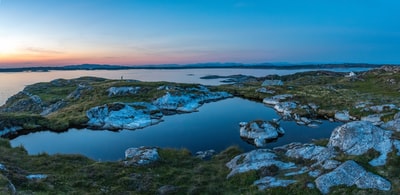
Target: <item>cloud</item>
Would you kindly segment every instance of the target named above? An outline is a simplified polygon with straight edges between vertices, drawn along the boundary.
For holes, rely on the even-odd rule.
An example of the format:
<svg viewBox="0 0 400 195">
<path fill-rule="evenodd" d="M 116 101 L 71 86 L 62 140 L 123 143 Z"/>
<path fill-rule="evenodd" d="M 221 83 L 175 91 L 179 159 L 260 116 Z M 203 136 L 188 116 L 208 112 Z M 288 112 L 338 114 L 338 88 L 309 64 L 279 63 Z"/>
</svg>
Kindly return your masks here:
<svg viewBox="0 0 400 195">
<path fill-rule="evenodd" d="M 51 50 L 43 48 L 33 47 L 28 47 L 23 50 L 33 53 L 44 54 L 62 54 L 65 52 L 55 50 Z"/>
</svg>

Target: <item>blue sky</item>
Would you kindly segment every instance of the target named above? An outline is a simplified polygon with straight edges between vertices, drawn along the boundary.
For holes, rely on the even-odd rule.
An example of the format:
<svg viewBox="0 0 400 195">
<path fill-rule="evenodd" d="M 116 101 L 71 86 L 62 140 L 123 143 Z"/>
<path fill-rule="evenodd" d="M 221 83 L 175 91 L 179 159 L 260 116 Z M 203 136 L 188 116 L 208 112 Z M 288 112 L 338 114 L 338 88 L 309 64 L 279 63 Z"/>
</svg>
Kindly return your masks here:
<svg viewBox="0 0 400 195">
<path fill-rule="evenodd" d="M 326 0 L 281 1 L 259 0 L 236 1 L 232 0 L 109 0 L 0 0 L 0 67 L 15 66 L 31 66 L 91 63 L 132 65 L 139 64 L 161 64 L 176 63 L 180 64 L 208 62 L 233 62 L 250 63 L 279 62 L 302 63 L 306 62 L 327 63 L 357 62 L 376 63 L 400 63 L 400 22 L 399 1 L 347 0 L 330 1 Z"/>
</svg>

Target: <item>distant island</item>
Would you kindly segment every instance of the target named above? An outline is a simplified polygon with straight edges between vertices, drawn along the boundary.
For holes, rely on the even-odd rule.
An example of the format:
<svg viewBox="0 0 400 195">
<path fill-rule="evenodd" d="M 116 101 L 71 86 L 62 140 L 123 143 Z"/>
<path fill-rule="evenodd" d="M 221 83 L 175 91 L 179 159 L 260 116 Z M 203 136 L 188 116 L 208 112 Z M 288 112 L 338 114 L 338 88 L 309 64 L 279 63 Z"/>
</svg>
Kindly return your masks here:
<svg viewBox="0 0 400 195">
<path fill-rule="evenodd" d="M 27 67 L 5 68 L 0 68 L 0 72 L 43 72 L 55 70 L 61 71 L 66 70 L 116 70 L 139 69 L 183 69 L 224 68 L 231 68 L 254 69 L 282 69 L 286 70 L 295 69 L 322 69 L 345 68 L 376 68 L 381 67 L 388 64 L 378 64 L 358 63 L 322 64 L 300 64 L 276 63 L 278 64 L 271 63 L 253 64 L 231 63 L 199 63 L 195 64 L 187 64 L 183 65 L 175 64 L 144 65 L 125 66 L 119 65 L 97 64 L 83 64 L 77 65 L 57 66 Z"/>
</svg>

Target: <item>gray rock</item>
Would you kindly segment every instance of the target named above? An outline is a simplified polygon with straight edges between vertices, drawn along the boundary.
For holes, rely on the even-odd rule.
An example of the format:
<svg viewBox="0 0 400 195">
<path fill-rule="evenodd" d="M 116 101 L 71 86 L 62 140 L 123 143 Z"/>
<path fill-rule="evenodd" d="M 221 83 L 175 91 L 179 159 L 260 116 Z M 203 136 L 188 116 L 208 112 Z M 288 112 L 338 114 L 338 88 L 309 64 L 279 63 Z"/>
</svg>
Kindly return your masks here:
<svg viewBox="0 0 400 195">
<path fill-rule="evenodd" d="M 271 150 L 267 149 L 257 149 L 237 156 L 227 163 L 226 162 L 226 166 L 232 171 L 228 174 L 227 178 L 228 178 L 239 173 L 242 173 L 247 172 L 253 170 L 258 170 L 264 167 L 268 167 L 273 165 L 278 167 L 278 168 L 283 170 L 296 168 L 295 164 L 291 162 L 283 162 L 275 159 L 278 157 Z"/>
<path fill-rule="evenodd" d="M 302 167 L 300 170 L 293 172 L 285 173 L 284 176 L 289 176 L 300 175 L 305 173 L 309 171 L 310 170 L 306 167 Z"/>
<path fill-rule="evenodd" d="M 86 114 L 89 120 L 87 125 L 91 128 L 100 129 L 116 130 L 123 129 L 128 129 L 132 130 L 156 124 L 162 121 L 161 119 L 162 115 L 158 108 L 148 103 L 143 102 L 130 103 L 132 104 L 121 103 L 105 104 L 107 105 L 99 106 L 89 109 Z"/>
<path fill-rule="evenodd" d="M 325 147 L 321 146 L 317 146 L 313 144 L 308 144 L 292 143 L 280 148 L 287 149 L 285 155 L 292 158 L 299 158 L 316 161 L 315 162 L 312 166 L 313 167 L 318 165 L 322 165 L 322 163 L 334 157 L 335 155 L 334 151 L 332 149 Z"/>
<path fill-rule="evenodd" d="M 392 120 L 385 123 L 381 125 L 382 128 L 394 131 L 400 132 L 400 119 L 398 118 L 393 120 Z"/>
<path fill-rule="evenodd" d="M 308 172 L 308 175 L 315 178 L 319 176 L 320 174 L 321 176 L 321 171 L 317 169 L 318 170 L 315 170 Z"/>
<path fill-rule="evenodd" d="M 199 158 L 203 160 L 207 160 L 212 159 L 210 158 L 216 154 L 216 151 L 212 149 L 211 150 L 201 151 L 196 152 L 195 155 L 196 158 Z"/>
<path fill-rule="evenodd" d="M 306 184 L 307 188 L 311 189 L 315 189 L 315 184 L 314 184 L 310 182 L 309 182 Z"/>
<path fill-rule="evenodd" d="M 350 186 L 355 185 L 359 188 L 364 189 L 375 189 L 387 191 L 391 189 L 391 183 L 387 180 L 379 176 L 372 173 L 366 171 L 359 165 L 355 162 L 350 160 L 344 163 L 331 172 L 320 176 L 315 180 L 316 185 L 319 190 L 324 194 L 329 193 L 331 187 L 335 186 L 342 185 Z"/>
<path fill-rule="evenodd" d="M 6 169 L 6 167 L 2 164 L 0 162 L 0 169 L 1 171 L 5 171 Z"/>
<path fill-rule="evenodd" d="M 125 162 L 126 165 L 146 165 L 152 163 L 160 159 L 157 148 L 146 147 L 142 146 L 143 147 L 135 148 L 128 148 L 125 152 L 125 159 L 128 159 Z"/>
<path fill-rule="evenodd" d="M 80 98 L 85 91 L 89 91 L 93 89 L 92 87 L 82 83 L 80 83 L 74 91 L 70 93 L 67 97 L 67 99 L 73 99 L 75 100 Z"/>
<path fill-rule="evenodd" d="M 255 181 L 255 182 L 252 184 L 257 186 L 259 190 L 264 190 L 269 188 L 280 187 L 285 187 L 291 184 L 296 183 L 296 180 L 280 180 L 273 177 L 266 176 L 268 177 L 265 177 Z"/>
<path fill-rule="evenodd" d="M 350 116 L 348 111 L 345 110 L 343 111 L 336 112 L 334 116 L 336 120 L 345 122 L 350 121 Z"/>
<path fill-rule="evenodd" d="M 280 127 L 279 127 L 277 123 L 274 125 L 271 124 L 271 122 L 265 121 L 253 121 L 249 123 L 241 122 L 240 125 L 240 136 L 245 139 L 250 140 L 252 144 L 256 145 L 258 147 L 262 147 L 266 146 L 268 140 L 269 141 L 278 138 L 278 136 L 284 134 L 284 130 Z"/>
<path fill-rule="evenodd" d="M 400 119 L 400 112 L 399 112 L 397 113 L 396 113 L 393 119 L 396 120 L 396 119 Z"/>
<path fill-rule="evenodd" d="M 138 93 L 138 91 L 142 88 L 138 87 L 111 87 L 107 90 L 109 98 L 110 97 L 117 96 L 122 96 L 136 94 Z"/>
<path fill-rule="evenodd" d="M 275 105 L 279 103 L 280 101 L 284 101 L 285 100 L 293 97 L 293 95 L 291 94 L 279 94 L 281 95 L 277 95 L 267 98 L 265 98 L 263 99 L 263 103 L 271 105 Z"/>
<path fill-rule="evenodd" d="M 271 94 L 275 94 L 276 92 L 273 90 L 269 90 L 264 87 L 257 89 L 256 92 L 261 93 Z"/>
<path fill-rule="evenodd" d="M 298 105 L 294 102 L 280 102 L 274 106 L 274 108 L 277 112 L 282 113 L 283 113 L 284 116 L 290 116 L 292 114 L 292 110 L 296 108 L 297 106 Z"/>
<path fill-rule="evenodd" d="M 390 138 L 392 133 L 392 132 L 384 130 L 373 125 L 372 123 L 364 121 L 353 121 L 345 124 L 339 127 L 335 128 L 331 135 L 330 139 L 327 146 L 330 148 L 337 147 L 342 151 L 349 155 L 361 155 L 367 152 L 371 149 L 378 151 L 381 155 L 377 158 L 370 161 L 370 165 L 377 166 L 384 165 L 386 162 L 387 155 L 392 149 L 392 142 Z"/>
<path fill-rule="evenodd" d="M 45 116 L 49 115 L 50 114 L 59 110 L 67 105 L 67 102 L 63 101 L 65 100 L 60 100 L 62 101 L 59 101 L 53 104 L 48 107 L 42 112 L 41 111 L 40 115 Z"/>
<path fill-rule="evenodd" d="M 381 105 L 373 106 L 369 107 L 369 109 L 375 112 L 381 113 L 379 112 L 389 111 L 395 109 L 397 109 L 397 106 L 393 104 L 383 104 L 385 105 Z"/>
<path fill-rule="evenodd" d="M 381 119 L 381 117 L 384 115 L 382 114 L 372 114 L 374 115 L 370 115 L 363 117 L 361 117 L 361 121 L 367 121 L 373 123 L 375 125 L 379 125 L 383 123 Z"/>
<path fill-rule="evenodd" d="M 397 151 L 396 155 L 397 153 L 397 156 L 400 156 L 400 141 L 398 140 L 394 140 L 393 143 L 394 147 L 395 147 Z"/>
<path fill-rule="evenodd" d="M 27 175 L 26 178 L 30 180 L 42 180 L 47 178 L 48 176 L 45 174 L 29 174 L 31 175 Z"/>
<path fill-rule="evenodd" d="M 176 186 L 170 185 L 165 185 L 161 187 L 157 190 L 157 191 L 159 195 L 163 195 L 172 194 L 176 193 L 178 189 Z"/>
<path fill-rule="evenodd" d="M 284 83 L 280 80 L 265 80 L 262 84 L 263 87 L 268 86 L 282 86 L 283 84 Z"/>
<path fill-rule="evenodd" d="M 323 162 L 325 163 L 322 164 L 322 168 L 326 170 L 333 169 L 337 167 L 341 164 L 341 162 L 334 160 L 330 159 Z"/>
</svg>

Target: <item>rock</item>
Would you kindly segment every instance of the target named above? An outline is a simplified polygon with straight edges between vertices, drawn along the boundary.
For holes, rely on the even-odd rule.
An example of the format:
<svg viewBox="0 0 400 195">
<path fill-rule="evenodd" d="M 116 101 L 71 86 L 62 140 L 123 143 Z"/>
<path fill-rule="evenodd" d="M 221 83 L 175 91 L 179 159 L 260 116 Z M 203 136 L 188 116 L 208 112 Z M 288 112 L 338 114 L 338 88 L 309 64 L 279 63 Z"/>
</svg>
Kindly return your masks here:
<svg viewBox="0 0 400 195">
<path fill-rule="evenodd" d="M 4 136 L 4 135 L 16 133 L 18 131 L 24 129 L 20 126 L 15 126 L 11 127 L 6 127 L 0 130 L 0 136 Z"/>
<path fill-rule="evenodd" d="M 67 99 L 72 99 L 76 100 L 80 98 L 85 91 L 88 91 L 93 89 L 92 87 L 87 85 L 83 83 L 79 83 L 81 84 L 78 84 L 77 88 L 67 96 Z"/>
<path fill-rule="evenodd" d="M 2 164 L 0 162 L 0 169 L 1 171 L 5 171 L 6 169 L 6 167 Z"/>
<path fill-rule="evenodd" d="M 283 113 L 284 116 L 286 116 L 290 117 L 292 113 L 292 110 L 296 108 L 297 106 L 298 105 L 294 102 L 281 102 L 277 104 L 274 107 L 275 110 L 280 113 Z"/>
<path fill-rule="evenodd" d="M 313 183 L 309 182 L 307 184 L 306 182 L 306 187 L 310 189 L 315 189 L 315 185 Z"/>
<path fill-rule="evenodd" d="M 282 94 L 280 95 L 276 95 L 269 98 L 265 98 L 263 99 L 263 103 L 271 105 L 275 105 L 279 103 L 279 102 L 293 97 L 293 95 L 289 94 Z"/>
<path fill-rule="evenodd" d="M 315 178 L 319 176 L 320 174 L 321 176 L 321 171 L 317 169 L 317 170 L 310 171 L 308 174 L 310 176 Z"/>
<path fill-rule="evenodd" d="M 285 177 L 289 176 L 300 175 L 305 173 L 309 171 L 310 170 L 306 167 L 304 167 L 299 170 L 300 171 L 285 173 L 284 175 Z"/>
<path fill-rule="evenodd" d="M 26 178 L 30 180 L 42 180 L 47 178 L 48 176 L 45 174 L 29 174 L 31 175 L 27 175 Z"/>
<path fill-rule="evenodd" d="M 273 90 L 269 90 L 264 87 L 257 89 L 256 92 L 261 93 L 271 94 L 275 94 L 276 92 Z"/>
<path fill-rule="evenodd" d="M 397 151 L 396 155 L 399 156 L 400 156 L 400 141 L 399 140 L 395 140 L 393 141 L 394 143 L 393 144 Z"/>
<path fill-rule="evenodd" d="M 328 170 L 333 169 L 337 167 L 341 164 L 341 162 L 334 160 L 329 159 L 329 160 L 324 161 L 323 165 L 322 163 L 322 168 L 326 170 Z"/>
<path fill-rule="evenodd" d="M 330 173 L 324 174 L 320 176 L 315 180 L 317 188 L 324 194 L 329 193 L 331 187 L 341 185 L 350 186 L 355 185 L 359 188 L 364 189 L 375 189 L 387 191 L 391 189 L 391 183 L 385 179 L 379 176 L 372 173 L 366 171 L 359 165 L 355 161 L 350 160 L 345 162 Z"/>
<path fill-rule="evenodd" d="M 117 96 L 122 96 L 136 94 L 138 93 L 138 91 L 142 88 L 138 87 L 111 87 L 107 90 L 109 98 L 110 97 Z"/>
<path fill-rule="evenodd" d="M 160 159 L 157 148 L 153 148 L 147 147 L 141 146 L 143 147 L 135 148 L 128 148 L 125 152 L 125 159 L 128 159 L 125 162 L 126 165 L 146 165 L 152 163 Z"/>
<path fill-rule="evenodd" d="M 345 110 L 346 111 L 340 111 L 335 113 L 335 116 L 334 116 L 336 120 L 346 122 L 350 121 L 350 117 L 349 112 Z"/>
<path fill-rule="evenodd" d="M 43 111 L 39 114 L 42 116 L 46 116 L 50 114 L 59 110 L 67 105 L 67 101 L 66 103 L 64 100 L 60 100 L 62 101 L 59 101 L 53 104 L 48 107 Z"/>
<path fill-rule="evenodd" d="M 337 147 L 338 148 L 345 153 L 349 155 L 362 155 L 372 149 L 380 152 L 380 156 L 377 158 L 370 161 L 370 165 L 377 166 L 384 165 L 386 162 L 387 153 L 391 152 L 392 145 L 391 136 L 392 132 L 384 130 L 373 125 L 372 123 L 364 121 L 353 121 L 355 122 L 350 122 L 343 125 L 334 129 L 332 133 L 327 146 L 331 148 Z"/>
<path fill-rule="evenodd" d="M 393 119 L 396 120 L 396 119 L 400 119 L 400 112 L 399 112 L 395 114 Z"/>
<path fill-rule="evenodd" d="M 165 185 L 161 187 L 157 190 L 157 191 L 159 195 L 175 194 L 177 192 L 178 188 L 176 186 L 170 185 Z"/>
<path fill-rule="evenodd" d="M 39 96 L 30 94 L 31 93 L 24 91 L 22 91 L 12 96 L 6 101 L 6 104 L 1 107 L 0 111 L 5 112 L 24 112 L 39 113 L 43 111 L 44 104 L 43 106 L 42 101 Z"/>
<path fill-rule="evenodd" d="M 291 162 L 283 162 L 275 159 L 278 157 L 271 150 L 267 149 L 257 149 L 237 156 L 227 163 L 226 162 L 226 166 L 232 171 L 228 174 L 227 178 L 229 178 L 239 173 L 242 173 L 253 170 L 258 170 L 264 167 L 275 166 L 276 166 L 280 169 L 284 170 L 289 169 L 296 168 L 295 164 Z"/>
<path fill-rule="evenodd" d="M 382 113 L 380 112 L 388 111 L 392 110 L 397 109 L 397 106 L 393 104 L 383 104 L 385 105 L 381 105 L 373 106 L 369 107 L 369 109 L 375 112 Z"/>
<path fill-rule="evenodd" d="M 335 155 L 334 150 L 329 148 L 312 144 L 291 143 L 291 144 L 286 145 L 278 148 L 276 149 L 282 149 L 286 150 L 286 151 L 285 155 L 292 158 L 299 158 L 316 161 L 315 162 L 311 167 L 317 166 L 318 165 L 322 165 L 322 163 L 334 157 Z"/>
<path fill-rule="evenodd" d="M 255 182 L 252 184 L 257 186 L 259 190 L 264 190 L 269 188 L 280 187 L 285 187 L 291 184 L 296 183 L 296 180 L 280 180 L 273 177 L 266 176 L 268 177 L 265 177 L 255 181 Z"/>
<path fill-rule="evenodd" d="M 282 86 L 283 84 L 284 83 L 280 80 L 265 80 L 262 84 L 263 87 L 268 86 Z"/>
<path fill-rule="evenodd" d="M 249 123 L 240 123 L 240 137 L 251 141 L 251 143 L 258 147 L 262 147 L 266 146 L 267 142 L 272 140 L 278 138 L 278 136 L 284 134 L 284 130 L 276 123 L 274 123 L 266 121 L 253 121 Z"/>
<path fill-rule="evenodd" d="M 370 115 L 363 117 L 361 117 L 361 121 L 367 121 L 373 123 L 375 125 L 381 125 L 383 123 L 381 119 L 381 117 L 384 115 L 382 114 L 372 114 L 374 115 Z"/>
<path fill-rule="evenodd" d="M 15 187 L 11 181 L 6 177 L 2 174 L 0 174 L 0 194 L 9 194 L 13 195 L 17 194 L 17 191 Z"/>
<path fill-rule="evenodd" d="M 138 102 L 129 104 L 123 103 L 113 103 L 95 107 L 88 110 L 86 114 L 89 120 L 87 124 L 91 128 L 100 129 L 117 130 L 124 129 L 128 129 L 132 130 L 156 124 L 162 121 L 162 115 L 158 108 L 148 103 L 144 102 Z"/>
<path fill-rule="evenodd" d="M 196 152 L 195 155 L 196 158 L 199 158 L 203 160 L 207 160 L 212 159 L 210 158 L 216 154 L 216 151 L 211 149 L 212 150 L 200 151 Z"/>
<path fill-rule="evenodd" d="M 153 103 L 155 105 L 162 110 L 167 110 L 181 112 L 193 112 L 204 103 L 212 101 L 215 101 L 227 98 L 232 97 L 232 95 L 226 92 L 212 92 L 201 90 L 199 90 L 195 93 L 189 93 L 185 92 L 178 95 L 173 95 L 167 91 L 167 94 L 155 100 Z"/>
<path fill-rule="evenodd" d="M 382 128 L 389 130 L 400 132 L 400 120 L 398 117 L 397 119 L 390 121 L 387 122 L 381 125 Z"/>
</svg>

